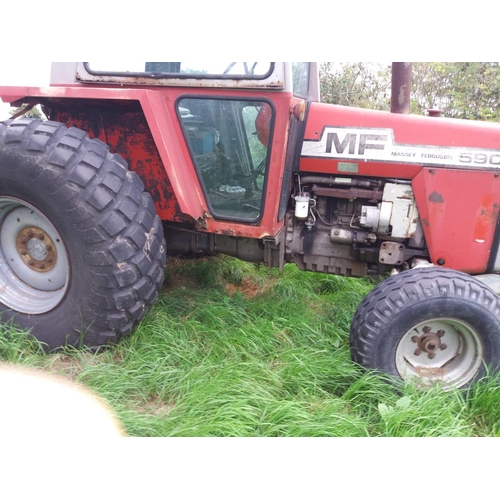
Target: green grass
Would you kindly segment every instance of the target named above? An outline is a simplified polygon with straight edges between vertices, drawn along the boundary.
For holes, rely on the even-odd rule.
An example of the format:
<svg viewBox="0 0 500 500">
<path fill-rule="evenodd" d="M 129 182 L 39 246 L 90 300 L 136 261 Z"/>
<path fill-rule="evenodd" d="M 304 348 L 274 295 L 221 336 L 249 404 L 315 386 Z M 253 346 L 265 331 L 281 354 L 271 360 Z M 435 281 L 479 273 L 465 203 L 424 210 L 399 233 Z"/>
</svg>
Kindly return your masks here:
<svg viewBox="0 0 500 500">
<path fill-rule="evenodd" d="M 351 319 L 360 301 L 374 284 L 367 279 L 355 279 L 302 272 L 289 265 L 281 273 L 224 257 L 191 261 L 180 261 L 169 267 L 166 285 L 158 301 L 131 337 L 98 353 L 69 350 L 45 356 L 37 343 L 10 324 L 0 328 L 0 359 L 20 365 L 37 367 L 61 374 L 89 387 L 107 400 L 116 412 L 130 436 L 496 436 L 500 434 L 500 386 L 495 378 L 487 377 L 467 391 L 416 390 L 413 386 L 388 383 L 383 376 L 363 370 L 350 361 L 348 335 Z"/>
</svg>

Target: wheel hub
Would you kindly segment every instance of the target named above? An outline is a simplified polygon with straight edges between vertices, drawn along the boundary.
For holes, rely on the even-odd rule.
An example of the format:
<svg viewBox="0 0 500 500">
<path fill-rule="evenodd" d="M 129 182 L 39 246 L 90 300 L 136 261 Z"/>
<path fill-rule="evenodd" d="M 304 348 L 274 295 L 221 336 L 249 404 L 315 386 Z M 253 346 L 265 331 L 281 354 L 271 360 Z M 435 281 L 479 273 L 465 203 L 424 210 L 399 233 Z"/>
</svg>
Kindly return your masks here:
<svg viewBox="0 0 500 500">
<path fill-rule="evenodd" d="M 67 290 L 70 274 L 68 257 L 62 237 L 49 220 L 43 214 L 27 203 L 18 199 L 9 197 L 0 197 L 0 303 L 17 312 L 31 314 L 42 314 L 55 308 L 62 300 Z"/>
<path fill-rule="evenodd" d="M 423 333 L 420 337 L 416 335 L 411 337 L 412 342 L 416 343 L 418 347 L 417 348 L 414 353 L 415 356 L 418 356 L 424 352 L 428 354 L 429 359 L 433 359 L 436 355 L 436 351 L 440 350 L 444 350 L 448 347 L 446 344 L 441 342 L 441 338 L 446 334 L 445 330 L 439 330 L 435 333 L 431 332 L 431 327 L 426 326 L 422 329 Z"/>
<path fill-rule="evenodd" d="M 459 387 L 470 381 L 480 368 L 483 358 L 483 347 L 478 333 L 466 322 L 451 318 L 436 318 L 419 323 L 403 335 L 396 350 L 396 367 L 402 378 L 417 377 L 423 385 L 428 385 L 438 381 L 442 382 L 445 389 L 455 386 Z"/>
<path fill-rule="evenodd" d="M 56 246 L 46 231 L 36 227 L 25 227 L 18 232 L 16 239 L 16 249 L 20 258 L 24 264 L 33 270 L 42 273 L 47 272 L 53 269 L 57 262 L 57 255 Z"/>
</svg>

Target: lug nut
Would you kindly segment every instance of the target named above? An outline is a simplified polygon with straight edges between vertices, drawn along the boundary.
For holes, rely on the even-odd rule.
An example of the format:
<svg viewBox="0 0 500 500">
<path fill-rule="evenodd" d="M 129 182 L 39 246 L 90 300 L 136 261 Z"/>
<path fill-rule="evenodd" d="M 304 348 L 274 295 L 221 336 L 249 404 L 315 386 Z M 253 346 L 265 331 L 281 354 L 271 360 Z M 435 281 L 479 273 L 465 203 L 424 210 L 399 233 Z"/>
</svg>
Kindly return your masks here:
<svg viewBox="0 0 500 500">
<path fill-rule="evenodd" d="M 27 243 L 27 239 L 23 238 L 21 240 L 20 238 L 20 242 L 21 244 L 25 244 Z"/>
<path fill-rule="evenodd" d="M 39 234 L 41 235 L 38 235 L 38 239 L 43 240 L 45 239 L 45 236 L 43 234 Z"/>
<path fill-rule="evenodd" d="M 33 238 L 34 233 L 31 231 L 30 230 L 27 234 L 28 238 L 31 238 L 29 239 Z"/>
<path fill-rule="evenodd" d="M 447 348 L 447 344 L 442 343 L 440 346 L 440 348 L 441 350 L 445 350 Z"/>
<path fill-rule="evenodd" d="M 24 256 L 25 254 L 26 256 L 28 252 L 24 250 L 20 251 L 20 254 Z"/>
<path fill-rule="evenodd" d="M 418 339 L 418 336 L 412 336 L 411 339 L 412 342 L 417 343 Z"/>
<path fill-rule="evenodd" d="M 50 252 L 51 250 L 52 252 L 52 248 L 53 249 L 51 245 L 48 245 L 46 248 L 46 250 Z"/>
<path fill-rule="evenodd" d="M 53 261 L 54 260 L 50 257 L 45 260 L 49 263 L 52 263 Z"/>
<path fill-rule="evenodd" d="M 41 269 L 45 269 L 45 265 L 43 264 L 41 264 L 37 266 L 39 267 L 37 268 Z"/>
<path fill-rule="evenodd" d="M 436 333 L 439 338 L 443 337 L 445 335 L 445 331 L 443 330 L 438 330 L 437 333 Z"/>
<path fill-rule="evenodd" d="M 435 357 L 435 353 L 429 353 L 428 356 L 429 359 L 433 359 Z"/>
<path fill-rule="evenodd" d="M 416 356 L 418 356 L 422 353 L 421 349 L 417 349 L 414 351 L 414 355 Z"/>
<path fill-rule="evenodd" d="M 32 266 L 35 264 L 33 260 L 29 260 L 28 263 L 31 267 Z"/>
<path fill-rule="evenodd" d="M 423 327 L 423 332 L 425 333 L 429 333 L 431 330 L 432 329 L 428 326 L 424 326 L 426 327 Z"/>
</svg>

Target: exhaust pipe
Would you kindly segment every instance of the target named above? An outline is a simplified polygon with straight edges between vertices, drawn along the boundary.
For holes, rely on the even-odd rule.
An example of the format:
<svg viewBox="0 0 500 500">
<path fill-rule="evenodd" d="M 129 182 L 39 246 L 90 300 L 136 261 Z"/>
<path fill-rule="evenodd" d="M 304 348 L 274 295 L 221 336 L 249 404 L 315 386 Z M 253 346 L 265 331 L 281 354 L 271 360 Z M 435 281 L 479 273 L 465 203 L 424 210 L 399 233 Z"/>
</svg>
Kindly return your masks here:
<svg viewBox="0 0 500 500">
<path fill-rule="evenodd" d="M 391 113 L 410 114 L 410 96 L 412 73 L 412 62 L 392 62 L 391 95 L 391 104 L 390 109 Z"/>
</svg>

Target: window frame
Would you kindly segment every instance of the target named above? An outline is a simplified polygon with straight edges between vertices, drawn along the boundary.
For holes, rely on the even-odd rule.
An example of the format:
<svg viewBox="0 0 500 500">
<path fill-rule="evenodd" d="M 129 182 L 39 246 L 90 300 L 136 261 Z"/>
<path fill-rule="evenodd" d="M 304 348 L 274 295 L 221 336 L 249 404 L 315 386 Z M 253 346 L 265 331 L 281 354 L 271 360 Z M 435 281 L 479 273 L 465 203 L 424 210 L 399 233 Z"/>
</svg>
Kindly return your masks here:
<svg viewBox="0 0 500 500">
<path fill-rule="evenodd" d="M 193 165 L 208 208 L 215 221 L 232 221 L 250 225 L 260 225 L 264 215 L 269 174 L 272 150 L 272 145 L 276 119 L 276 109 L 273 103 L 270 99 L 259 96 L 252 97 L 232 96 L 211 96 L 196 94 L 183 94 L 178 97 L 174 104 L 178 122 L 182 131 L 183 137 Z M 254 103 L 259 102 L 268 104 L 271 108 L 272 112 L 272 117 L 270 121 L 270 129 L 267 152 L 265 161 L 264 178 L 260 203 L 260 211 L 258 217 L 251 218 L 237 217 L 216 213 L 212 205 L 210 197 L 207 191 L 204 179 L 196 161 L 196 156 L 192 148 L 180 111 L 182 106 L 181 102 L 187 99 L 196 99 L 208 101 L 233 101 Z M 248 133 L 246 147 L 249 148 L 248 139 Z M 244 122 L 243 115 L 241 117 L 242 124 Z M 252 155 L 248 150 L 250 160 Z"/>
</svg>

